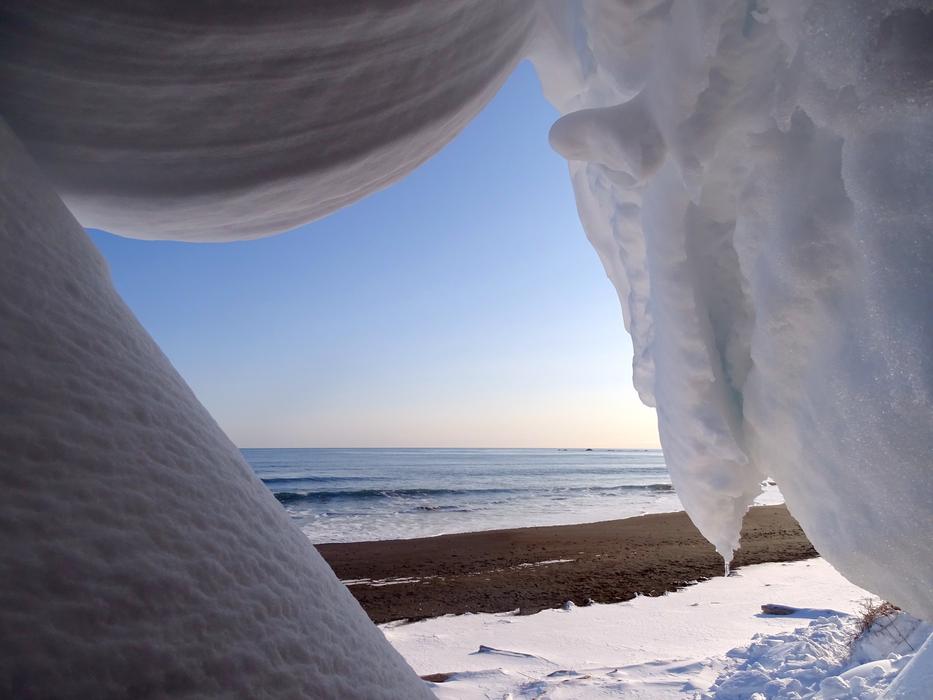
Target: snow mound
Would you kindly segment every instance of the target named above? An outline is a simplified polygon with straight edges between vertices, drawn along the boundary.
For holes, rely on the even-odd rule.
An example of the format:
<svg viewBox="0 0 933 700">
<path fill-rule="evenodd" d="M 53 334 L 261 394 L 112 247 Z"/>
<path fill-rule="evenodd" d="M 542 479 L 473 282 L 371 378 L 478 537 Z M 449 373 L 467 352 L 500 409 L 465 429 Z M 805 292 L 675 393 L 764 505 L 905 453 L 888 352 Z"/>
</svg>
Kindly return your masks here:
<svg viewBox="0 0 933 700">
<path fill-rule="evenodd" d="M 854 619 L 849 615 L 819 618 L 806 627 L 789 633 L 755 636 L 748 646 L 735 649 L 728 653 L 733 665 L 723 672 L 703 697 L 709 700 L 799 700 L 806 697 L 815 700 L 874 700 L 883 696 L 889 685 L 910 663 L 933 631 L 933 626 L 903 612 L 879 620 L 853 643 Z"/>
<path fill-rule="evenodd" d="M 114 291 L 104 260 L 0 120 L 0 301 L 0 372 L 2 468 L 0 478 L 0 696 L 14 698 L 217 697 L 426 698 L 431 694 L 385 639 L 207 413 Z"/>
</svg>

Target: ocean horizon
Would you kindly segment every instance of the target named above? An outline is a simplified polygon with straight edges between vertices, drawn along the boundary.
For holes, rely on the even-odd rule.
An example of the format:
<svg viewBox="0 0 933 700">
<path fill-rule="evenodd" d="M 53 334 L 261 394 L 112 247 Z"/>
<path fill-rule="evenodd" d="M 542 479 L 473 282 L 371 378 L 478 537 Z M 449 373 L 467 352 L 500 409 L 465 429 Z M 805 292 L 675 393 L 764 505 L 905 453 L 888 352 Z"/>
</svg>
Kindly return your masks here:
<svg viewBox="0 0 933 700">
<path fill-rule="evenodd" d="M 543 448 L 241 448 L 242 455 L 313 543 L 400 539 L 485 530 L 595 522 L 682 509 L 660 449 Z M 777 488 L 769 484 L 756 504 L 783 502 Z"/>
</svg>

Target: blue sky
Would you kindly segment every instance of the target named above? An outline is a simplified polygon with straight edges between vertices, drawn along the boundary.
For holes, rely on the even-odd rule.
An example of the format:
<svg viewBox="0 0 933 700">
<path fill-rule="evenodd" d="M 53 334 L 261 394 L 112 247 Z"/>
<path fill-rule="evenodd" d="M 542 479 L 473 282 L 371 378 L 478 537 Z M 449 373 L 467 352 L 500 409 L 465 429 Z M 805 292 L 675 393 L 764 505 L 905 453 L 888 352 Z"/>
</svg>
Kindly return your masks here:
<svg viewBox="0 0 933 700">
<path fill-rule="evenodd" d="M 242 243 L 192 244 L 130 240 L 91 230 L 91 236 L 109 262 L 117 289 L 229 436 L 240 446 L 655 447 L 658 443 L 654 411 L 640 405 L 631 386 L 631 349 L 615 294 L 578 221 L 565 162 L 548 147 L 547 133 L 557 114 L 543 98 L 533 68 L 523 63 L 496 97 L 452 143 L 406 179 L 335 214 L 282 235 Z"/>
</svg>

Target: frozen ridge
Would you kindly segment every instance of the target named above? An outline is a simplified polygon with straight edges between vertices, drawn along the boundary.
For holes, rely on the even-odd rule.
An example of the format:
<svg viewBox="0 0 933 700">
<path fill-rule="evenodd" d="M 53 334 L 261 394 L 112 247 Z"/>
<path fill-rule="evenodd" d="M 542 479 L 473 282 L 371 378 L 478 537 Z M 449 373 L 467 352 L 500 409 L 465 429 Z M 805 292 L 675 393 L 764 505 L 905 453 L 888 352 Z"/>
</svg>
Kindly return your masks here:
<svg viewBox="0 0 933 700">
<path fill-rule="evenodd" d="M 741 517 L 769 474 L 818 550 L 849 579 L 923 619 L 933 620 L 933 353 L 933 196 L 933 16 L 929 0 L 652 0 L 589 2 L 300 3 L 283 0 L 230 4 L 56 0 L 48 3 L 7 3 L 0 11 L 0 162 L 1 311 L 2 483 L 0 490 L 0 648 L 0 693 L 57 697 L 220 694 L 413 697 L 426 692 L 287 518 L 119 299 L 78 223 L 136 237 L 210 241 L 237 240 L 272 234 L 335 210 L 404 176 L 450 140 L 480 110 L 523 56 L 533 59 L 547 96 L 564 114 L 551 130 L 551 144 L 567 158 L 582 223 L 616 288 L 635 349 L 634 382 L 644 402 L 655 406 L 671 476 L 690 516 L 728 561 L 737 543 Z M 204 524 L 205 499 L 223 500 L 230 522 Z M 907 688 L 930 673 L 915 661 L 896 682 Z"/>
</svg>

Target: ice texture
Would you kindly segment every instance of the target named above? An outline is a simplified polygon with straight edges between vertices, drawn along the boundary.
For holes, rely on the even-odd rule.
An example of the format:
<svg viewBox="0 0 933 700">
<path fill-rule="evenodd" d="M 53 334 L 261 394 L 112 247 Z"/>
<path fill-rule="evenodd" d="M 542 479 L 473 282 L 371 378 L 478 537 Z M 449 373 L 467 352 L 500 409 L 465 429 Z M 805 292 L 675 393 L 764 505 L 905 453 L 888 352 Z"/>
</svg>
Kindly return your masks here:
<svg viewBox="0 0 933 700">
<path fill-rule="evenodd" d="M 634 382 L 644 402 L 656 406 L 667 462 L 687 512 L 727 560 L 738 543 L 739 523 L 765 475 L 776 478 L 791 510 L 823 556 L 855 583 L 933 621 L 933 275 L 933 18 L 929 0 L 634 0 L 630 2 L 489 2 L 485 0 L 307 3 L 282 0 L 228 4 L 53 0 L 0 7 L 0 110 L 16 135 L 3 134 L 3 481 L 4 682 L 40 679 L 48 693 L 84 692 L 100 696 L 128 684 L 127 668 L 135 668 L 143 688 L 277 688 L 376 697 L 419 688 L 258 482 L 112 291 L 105 271 L 54 192 L 82 224 L 136 237 L 224 241 L 268 235 L 332 211 L 400 178 L 445 144 L 483 106 L 522 56 L 534 60 L 546 95 L 563 114 L 551 132 L 551 145 L 566 156 L 582 222 L 616 289 L 635 350 Z M 231 514 L 225 528 L 213 528 L 198 515 L 203 509 Z M 17 138 L 39 165 L 36 172 L 16 147 Z"/>
<path fill-rule="evenodd" d="M 661 439 L 674 485 L 692 519 L 727 561 L 738 543 L 741 520 L 766 474 L 776 478 L 789 507 L 822 555 L 854 582 L 933 620 L 933 176 L 933 4 L 926 2 L 751 1 L 702 3 L 647 1 L 628 3 L 555 4 L 549 17 L 550 42 L 540 37 L 532 54 L 546 94 L 564 114 L 550 130 L 552 147 L 567 157 L 582 222 L 617 290 L 634 347 L 634 382 L 644 402 L 657 407 Z"/>
</svg>

